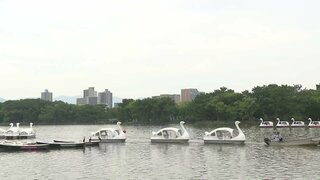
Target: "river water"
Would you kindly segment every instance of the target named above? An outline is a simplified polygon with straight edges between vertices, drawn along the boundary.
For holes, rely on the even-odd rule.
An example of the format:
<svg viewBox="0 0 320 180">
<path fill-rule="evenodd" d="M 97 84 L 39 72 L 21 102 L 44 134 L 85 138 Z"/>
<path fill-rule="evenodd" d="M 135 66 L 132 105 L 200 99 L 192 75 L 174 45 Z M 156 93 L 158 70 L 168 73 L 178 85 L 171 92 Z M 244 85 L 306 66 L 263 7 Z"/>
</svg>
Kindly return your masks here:
<svg viewBox="0 0 320 180">
<path fill-rule="evenodd" d="M 246 135 L 247 141 L 245 145 L 204 145 L 202 139 L 204 131 L 209 131 L 215 128 L 197 128 L 186 124 L 185 126 L 191 136 L 189 144 L 150 144 L 151 130 L 158 130 L 164 127 L 158 126 L 122 126 L 127 132 L 127 143 L 111 144 L 101 144 L 97 147 L 87 147 L 83 149 L 73 149 L 53 150 L 42 152 L 0 152 L 0 179 L 319 179 L 320 147 L 269 147 L 264 145 L 263 137 L 272 135 L 273 131 L 266 129 L 262 130 L 255 126 L 241 128 Z M 64 125 L 62 126 L 34 126 L 37 133 L 37 140 L 51 140 L 55 139 L 72 140 L 81 140 L 84 136 L 89 137 L 92 132 L 108 125 Z M 320 129 L 310 129 L 298 128 L 293 130 L 281 129 L 283 137 L 319 135 Z M 235 127 L 231 123 L 230 127 Z"/>
</svg>

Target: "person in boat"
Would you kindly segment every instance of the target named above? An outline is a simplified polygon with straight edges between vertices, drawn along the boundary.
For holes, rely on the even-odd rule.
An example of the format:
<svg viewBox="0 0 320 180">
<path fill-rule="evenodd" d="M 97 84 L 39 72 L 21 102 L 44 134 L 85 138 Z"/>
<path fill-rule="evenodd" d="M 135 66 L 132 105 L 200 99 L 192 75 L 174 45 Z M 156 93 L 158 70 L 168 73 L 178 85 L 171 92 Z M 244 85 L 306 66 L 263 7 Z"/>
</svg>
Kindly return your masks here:
<svg viewBox="0 0 320 180">
<path fill-rule="evenodd" d="M 281 142 L 282 140 L 283 142 L 283 137 L 281 135 L 279 131 L 278 130 L 274 136 L 273 134 L 272 140 Z"/>
</svg>

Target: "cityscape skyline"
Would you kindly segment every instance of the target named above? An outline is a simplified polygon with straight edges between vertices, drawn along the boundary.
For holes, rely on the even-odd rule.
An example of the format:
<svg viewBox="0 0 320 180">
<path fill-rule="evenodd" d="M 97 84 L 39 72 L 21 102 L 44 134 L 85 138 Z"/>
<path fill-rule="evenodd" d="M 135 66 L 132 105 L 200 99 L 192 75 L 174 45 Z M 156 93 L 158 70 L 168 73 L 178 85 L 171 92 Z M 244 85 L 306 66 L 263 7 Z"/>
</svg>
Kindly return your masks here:
<svg viewBox="0 0 320 180">
<path fill-rule="evenodd" d="M 100 89 L 109 86 L 117 97 L 137 99 L 162 94 L 175 94 L 183 88 L 196 88 L 205 92 L 210 92 L 223 86 L 239 92 L 268 84 L 288 85 L 301 84 L 303 88 L 314 89 L 319 80 L 320 54 L 318 50 L 320 44 L 318 19 L 320 18 L 319 1 L 277 0 L 263 1 L 244 0 L 216 1 L 169 0 L 157 1 L 140 0 L 132 1 L 89 1 L 80 0 L 60 1 L 34 0 L 26 1 L 18 0 L 16 1 L 0 1 L 0 80 L 1 84 L 0 97 L 6 99 L 34 98 L 39 96 L 39 90 L 46 88 L 54 92 L 56 96 L 64 96 L 79 95 L 79 90 L 92 86 Z M 20 93 L 23 86 L 23 94 Z"/>
</svg>

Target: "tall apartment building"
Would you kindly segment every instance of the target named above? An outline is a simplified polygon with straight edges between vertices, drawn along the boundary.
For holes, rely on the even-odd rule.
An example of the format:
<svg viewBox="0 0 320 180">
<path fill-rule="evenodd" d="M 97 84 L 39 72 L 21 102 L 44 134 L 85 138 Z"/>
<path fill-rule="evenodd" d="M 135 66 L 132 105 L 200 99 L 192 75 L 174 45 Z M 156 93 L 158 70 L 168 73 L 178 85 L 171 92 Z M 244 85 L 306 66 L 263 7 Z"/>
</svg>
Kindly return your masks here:
<svg viewBox="0 0 320 180">
<path fill-rule="evenodd" d="M 200 94 L 200 92 L 196 89 L 192 89 L 193 88 L 189 89 L 181 89 L 181 102 L 190 102 L 194 100 L 196 96 Z"/>
<path fill-rule="evenodd" d="M 94 87 L 89 87 L 88 89 L 84 90 L 83 91 L 83 97 L 96 97 L 97 95 L 97 91 L 94 90 Z"/>
<path fill-rule="evenodd" d="M 52 102 L 52 92 L 49 92 L 48 89 L 45 89 L 44 92 L 41 92 L 41 99 L 43 100 Z"/>
<path fill-rule="evenodd" d="M 98 104 L 105 104 L 107 107 L 112 108 L 113 106 L 113 97 L 111 92 L 107 89 L 104 90 L 106 91 L 98 93 Z"/>
<path fill-rule="evenodd" d="M 83 98 L 77 98 L 77 105 L 83 105 L 87 104 L 94 105 L 98 104 L 97 91 L 94 90 L 94 87 L 90 87 L 88 89 L 84 90 L 83 91 Z"/>
<path fill-rule="evenodd" d="M 89 87 L 88 89 L 84 90 L 83 91 L 83 97 L 81 98 L 77 98 L 77 105 L 83 105 L 87 104 L 91 105 L 104 104 L 111 108 L 112 108 L 113 101 L 112 97 L 112 93 L 106 89 L 104 92 L 98 93 L 98 97 L 97 95 L 97 91 L 94 90 L 94 87 Z"/>
</svg>

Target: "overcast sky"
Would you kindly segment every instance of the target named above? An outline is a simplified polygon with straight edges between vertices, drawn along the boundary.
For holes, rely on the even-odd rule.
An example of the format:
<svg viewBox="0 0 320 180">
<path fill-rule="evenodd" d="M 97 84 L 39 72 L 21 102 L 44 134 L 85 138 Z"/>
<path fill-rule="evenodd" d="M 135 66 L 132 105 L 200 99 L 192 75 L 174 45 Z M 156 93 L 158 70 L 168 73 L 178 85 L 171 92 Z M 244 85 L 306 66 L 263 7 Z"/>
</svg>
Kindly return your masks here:
<svg viewBox="0 0 320 180">
<path fill-rule="evenodd" d="M 127 0 L 102 1 L 92 0 L 0 0 L 0 97 L 7 99 L 38 97 L 44 89 L 49 89 L 55 97 L 62 95 L 73 96 L 82 94 L 83 89 L 93 86 L 98 92 L 108 88 L 116 96 L 124 98 L 132 98 L 147 97 L 164 93 L 179 94 L 181 88 L 196 88 L 201 91 L 210 92 L 220 87 L 225 86 L 238 92 L 251 89 L 255 86 L 267 85 L 271 83 L 292 85 L 299 84 L 308 89 L 315 89 L 315 85 L 320 83 L 320 1 L 296 0 L 269 0 L 265 1 L 249 0 L 183 0 L 179 1 L 169 0 Z"/>
</svg>

